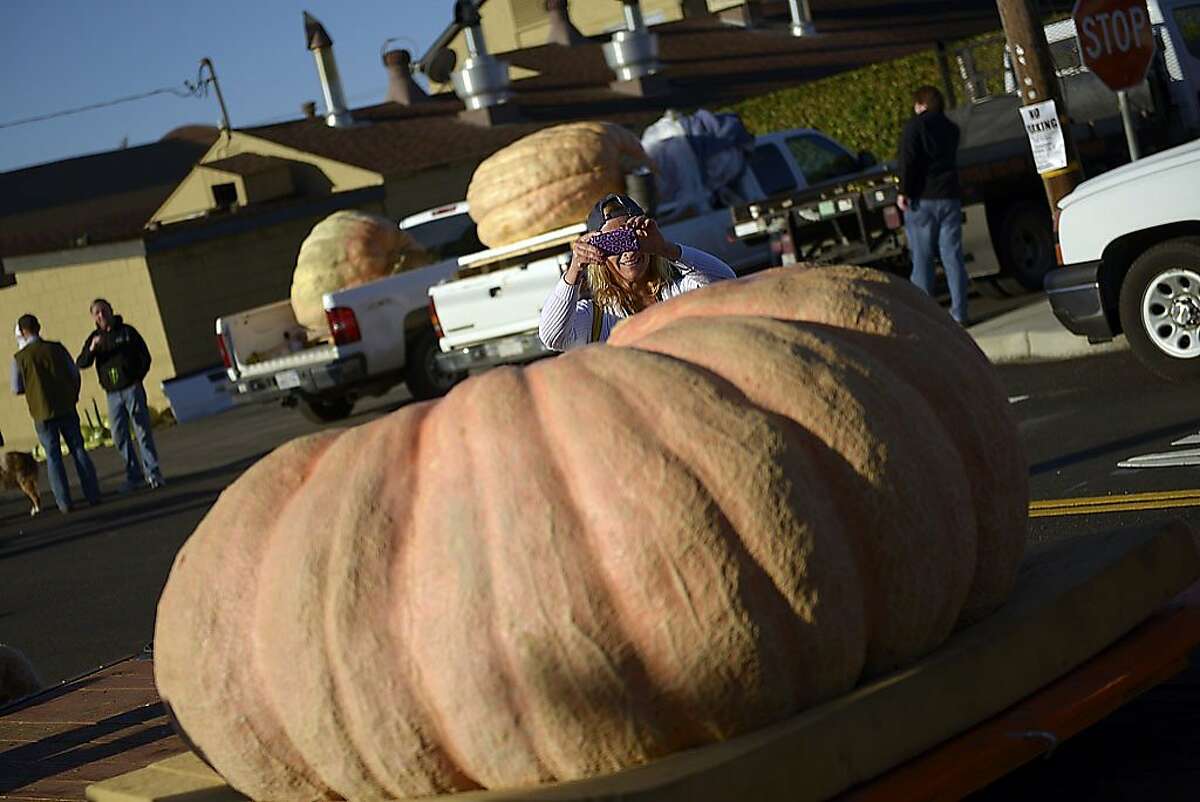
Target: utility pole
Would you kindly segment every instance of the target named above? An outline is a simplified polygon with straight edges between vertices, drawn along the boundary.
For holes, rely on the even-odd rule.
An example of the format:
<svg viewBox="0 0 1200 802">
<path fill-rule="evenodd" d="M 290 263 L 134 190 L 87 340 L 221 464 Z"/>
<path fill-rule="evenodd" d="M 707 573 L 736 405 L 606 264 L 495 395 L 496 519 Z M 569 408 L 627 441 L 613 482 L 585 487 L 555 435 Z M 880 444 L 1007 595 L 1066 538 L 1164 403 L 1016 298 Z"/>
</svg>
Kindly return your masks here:
<svg viewBox="0 0 1200 802">
<path fill-rule="evenodd" d="M 998 0 L 997 4 L 1000 13 L 1023 106 L 1029 106 L 1053 99 L 1066 148 L 1067 164 L 1064 168 L 1041 174 L 1056 229 L 1058 218 L 1058 201 L 1073 190 L 1082 180 L 1082 172 L 1046 37 L 1035 9 L 1035 0 Z"/>
</svg>

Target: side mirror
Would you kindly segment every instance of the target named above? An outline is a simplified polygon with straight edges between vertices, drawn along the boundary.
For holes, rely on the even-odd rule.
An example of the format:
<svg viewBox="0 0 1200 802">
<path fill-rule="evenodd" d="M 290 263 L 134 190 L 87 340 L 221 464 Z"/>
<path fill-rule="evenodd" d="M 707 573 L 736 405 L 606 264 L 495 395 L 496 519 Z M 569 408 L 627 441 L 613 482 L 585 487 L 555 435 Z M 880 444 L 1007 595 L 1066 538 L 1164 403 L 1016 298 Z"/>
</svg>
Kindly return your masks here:
<svg viewBox="0 0 1200 802">
<path fill-rule="evenodd" d="M 864 150 L 859 152 L 858 157 L 859 166 L 863 169 L 867 169 L 876 166 L 879 162 L 875 154 L 869 151 Z"/>
</svg>

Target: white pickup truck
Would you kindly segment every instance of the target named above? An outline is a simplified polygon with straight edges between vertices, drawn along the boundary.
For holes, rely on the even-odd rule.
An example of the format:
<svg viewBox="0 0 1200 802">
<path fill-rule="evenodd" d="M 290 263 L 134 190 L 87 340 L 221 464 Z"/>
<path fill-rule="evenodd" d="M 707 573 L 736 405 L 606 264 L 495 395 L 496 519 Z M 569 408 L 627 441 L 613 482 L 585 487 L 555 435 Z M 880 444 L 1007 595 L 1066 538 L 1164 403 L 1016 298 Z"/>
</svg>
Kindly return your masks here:
<svg viewBox="0 0 1200 802">
<path fill-rule="evenodd" d="M 216 319 L 217 343 L 230 381 L 235 403 L 274 401 L 299 408 L 304 416 L 316 422 L 336 421 L 349 415 L 356 401 L 363 396 L 382 395 L 403 381 L 414 398 L 422 400 L 442 395 L 466 374 L 443 371 L 436 361 L 437 339 L 429 320 L 428 287 L 453 275 L 458 268 L 456 254 L 480 248 L 464 204 L 452 204 L 406 218 L 399 224 L 439 260 L 433 264 L 348 289 L 325 294 L 323 304 L 329 326 L 328 341 L 309 347 L 300 347 L 299 327 L 288 299 Z"/>
<path fill-rule="evenodd" d="M 570 242 L 585 230 L 583 222 L 525 241 L 463 257 L 455 277 L 430 287 L 434 327 L 439 330 L 442 370 L 449 373 L 506 363 L 527 361 L 548 354 L 537 335 L 541 307 L 570 257 Z M 744 171 L 728 196 L 746 202 L 837 179 L 869 174 L 882 170 L 870 154 L 855 155 L 826 135 L 813 129 L 794 129 L 758 136 Z M 684 243 L 719 256 L 740 275 L 769 265 L 775 260 L 769 242 L 746 243 L 731 235 L 730 209 L 720 208 L 678 221 L 658 214 L 664 235 L 670 240 Z"/>
<path fill-rule="evenodd" d="M 1181 380 L 1200 377 L 1200 140 L 1196 140 L 1111 171 L 1081 184 L 1060 202 L 1059 235 L 1063 267 L 1050 271 L 1045 284 L 1054 313 L 1066 328 L 1095 342 L 1104 342 L 1123 332 L 1134 354 L 1149 368 L 1166 379 Z"/>
</svg>

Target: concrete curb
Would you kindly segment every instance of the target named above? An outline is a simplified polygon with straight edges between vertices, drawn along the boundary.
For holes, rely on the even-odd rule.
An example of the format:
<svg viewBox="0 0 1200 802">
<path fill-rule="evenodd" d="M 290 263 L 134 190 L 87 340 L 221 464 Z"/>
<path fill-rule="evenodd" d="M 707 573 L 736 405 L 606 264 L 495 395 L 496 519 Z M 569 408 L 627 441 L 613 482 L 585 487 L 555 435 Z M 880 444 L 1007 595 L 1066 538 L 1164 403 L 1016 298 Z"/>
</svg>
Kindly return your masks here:
<svg viewBox="0 0 1200 802">
<path fill-rule="evenodd" d="M 1112 342 L 1094 345 L 1089 343 L 1086 338 L 1072 333 L 1063 327 L 1055 317 L 1047 299 L 1041 298 L 1030 304 L 969 328 L 968 332 L 991 361 L 998 364 L 1015 362 L 1064 360 L 1126 350 L 1129 346 L 1124 336 L 1118 336 Z"/>
</svg>

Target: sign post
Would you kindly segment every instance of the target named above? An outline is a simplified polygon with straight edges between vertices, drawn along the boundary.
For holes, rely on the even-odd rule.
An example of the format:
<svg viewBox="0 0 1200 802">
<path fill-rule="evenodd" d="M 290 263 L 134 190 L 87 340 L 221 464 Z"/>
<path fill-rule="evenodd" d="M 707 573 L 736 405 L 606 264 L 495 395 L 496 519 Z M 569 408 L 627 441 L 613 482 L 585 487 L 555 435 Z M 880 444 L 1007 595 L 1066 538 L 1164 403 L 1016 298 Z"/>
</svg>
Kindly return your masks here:
<svg viewBox="0 0 1200 802">
<path fill-rule="evenodd" d="M 1069 126 L 1064 124 L 1064 106 L 1049 47 L 1033 0 L 996 0 L 1003 24 L 1022 103 L 1021 113 L 1047 197 L 1048 205 L 1055 226 L 1057 226 L 1059 200 L 1072 191 L 1081 179 L 1081 168 L 1076 153 Z"/>
<path fill-rule="evenodd" d="M 1132 160 L 1137 160 L 1140 155 L 1127 91 L 1143 83 L 1156 50 L 1156 44 L 1146 0 L 1077 0 L 1073 13 L 1083 63 L 1112 90 L 1116 92 Z"/>
</svg>

